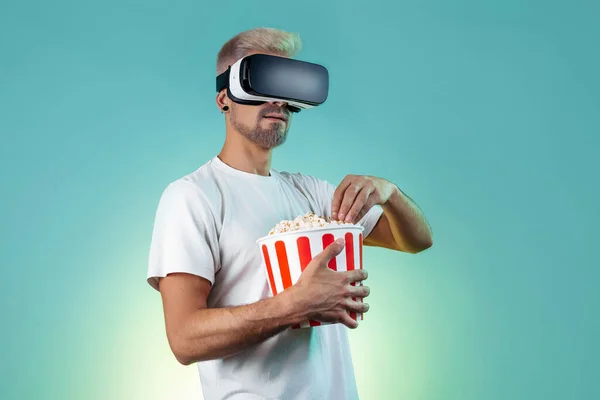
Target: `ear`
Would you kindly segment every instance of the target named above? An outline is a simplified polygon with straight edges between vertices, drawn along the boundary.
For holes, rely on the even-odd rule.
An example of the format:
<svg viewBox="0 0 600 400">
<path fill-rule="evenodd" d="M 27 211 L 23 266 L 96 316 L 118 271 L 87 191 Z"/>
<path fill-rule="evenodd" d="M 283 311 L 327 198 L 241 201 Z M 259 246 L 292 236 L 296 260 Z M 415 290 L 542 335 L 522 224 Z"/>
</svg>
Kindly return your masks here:
<svg viewBox="0 0 600 400">
<path fill-rule="evenodd" d="M 227 89 L 224 89 L 218 93 L 216 97 L 216 104 L 220 112 L 222 111 L 223 107 L 228 106 L 230 107 L 230 100 L 227 95 Z"/>
</svg>

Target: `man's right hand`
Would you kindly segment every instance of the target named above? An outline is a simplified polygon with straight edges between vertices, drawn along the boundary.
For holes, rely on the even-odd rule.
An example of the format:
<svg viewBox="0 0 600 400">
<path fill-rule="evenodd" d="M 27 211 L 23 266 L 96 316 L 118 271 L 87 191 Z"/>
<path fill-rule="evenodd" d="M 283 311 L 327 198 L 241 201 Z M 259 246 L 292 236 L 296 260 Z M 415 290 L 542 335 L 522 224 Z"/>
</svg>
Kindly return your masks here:
<svg viewBox="0 0 600 400">
<path fill-rule="evenodd" d="M 355 286 L 351 284 L 367 279 L 367 272 L 362 269 L 339 272 L 333 270 L 328 267 L 328 263 L 344 249 L 344 243 L 343 239 L 338 239 L 314 257 L 307 266 L 294 286 L 295 295 L 297 306 L 302 308 L 301 312 L 309 319 L 323 322 L 340 323 L 352 329 L 356 328 L 358 324 L 347 312 L 367 313 L 370 305 L 352 299 L 368 297 L 370 290 L 368 286 Z"/>
</svg>

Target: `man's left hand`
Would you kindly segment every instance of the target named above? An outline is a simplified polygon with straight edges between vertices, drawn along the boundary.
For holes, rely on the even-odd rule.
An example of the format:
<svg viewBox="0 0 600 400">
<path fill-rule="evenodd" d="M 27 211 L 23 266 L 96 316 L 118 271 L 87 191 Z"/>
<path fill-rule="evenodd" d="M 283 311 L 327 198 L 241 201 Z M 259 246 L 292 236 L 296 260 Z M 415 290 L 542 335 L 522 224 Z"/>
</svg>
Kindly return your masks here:
<svg viewBox="0 0 600 400">
<path fill-rule="evenodd" d="M 338 186 L 334 193 L 332 208 L 332 218 L 338 220 L 353 223 L 360 221 L 369 210 L 375 205 L 382 205 L 386 203 L 392 195 L 398 188 L 390 182 L 384 179 L 371 176 L 353 175 L 347 175 Z"/>
</svg>

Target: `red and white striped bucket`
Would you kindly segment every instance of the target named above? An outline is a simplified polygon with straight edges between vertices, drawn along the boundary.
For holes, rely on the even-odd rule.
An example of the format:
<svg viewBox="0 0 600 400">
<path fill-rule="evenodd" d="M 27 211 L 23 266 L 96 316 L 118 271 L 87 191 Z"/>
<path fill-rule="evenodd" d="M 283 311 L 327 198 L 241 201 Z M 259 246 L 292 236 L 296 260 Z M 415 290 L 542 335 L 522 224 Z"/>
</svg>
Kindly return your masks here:
<svg viewBox="0 0 600 400">
<path fill-rule="evenodd" d="M 346 271 L 363 268 L 363 227 L 356 225 L 342 225 L 320 228 L 294 231 L 270 235 L 257 240 L 263 259 L 263 266 L 266 273 L 272 297 L 295 284 L 306 267 L 315 255 L 321 252 L 338 238 L 343 238 L 345 242 L 345 248 L 338 255 L 329 262 L 328 267 L 337 271 Z M 292 329 L 304 328 L 330 324 L 331 323 L 308 320 L 298 324 L 293 325 Z M 355 321 L 363 320 L 362 313 L 348 312 Z M 362 298 L 353 298 L 353 300 L 363 302 Z M 362 286 L 362 282 L 356 283 Z"/>
</svg>

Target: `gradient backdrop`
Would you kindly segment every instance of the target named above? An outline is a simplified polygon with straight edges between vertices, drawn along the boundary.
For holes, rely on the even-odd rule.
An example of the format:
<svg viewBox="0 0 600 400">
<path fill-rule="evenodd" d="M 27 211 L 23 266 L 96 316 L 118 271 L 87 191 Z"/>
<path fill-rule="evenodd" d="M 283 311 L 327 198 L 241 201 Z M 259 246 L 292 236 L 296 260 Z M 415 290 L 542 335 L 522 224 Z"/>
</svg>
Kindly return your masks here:
<svg viewBox="0 0 600 400">
<path fill-rule="evenodd" d="M 156 206 L 165 185 L 200 166 L 219 151 L 224 137 L 224 122 L 214 103 L 214 63 L 221 44 L 240 31 L 261 25 L 299 32 L 305 43 L 300 58 L 325 64 L 331 72 L 331 94 L 325 106 L 296 116 L 287 143 L 275 153 L 274 168 L 316 175 L 337 184 L 348 173 L 382 176 L 396 183 L 422 207 L 434 230 L 435 246 L 422 254 L 412 255 L 367 248 L 371 310 L 358 330 L 350 332 L 360 399 L 478 400 L 599 398 L 598 373 L 600 322 L 598 307 L 598 161 L 600 122 L 599 2 L 587 1 L 377 1 L 230 2 L 105 0 L 101 1 L 3 2 L 0 7 L 0 162 L 1 180 L 0 399 L 202 399 L 195 367 L 183 367 L 174 360 L 166 342 L 160 298 L 145 282 L 147 254 Z"/>
</svg>

